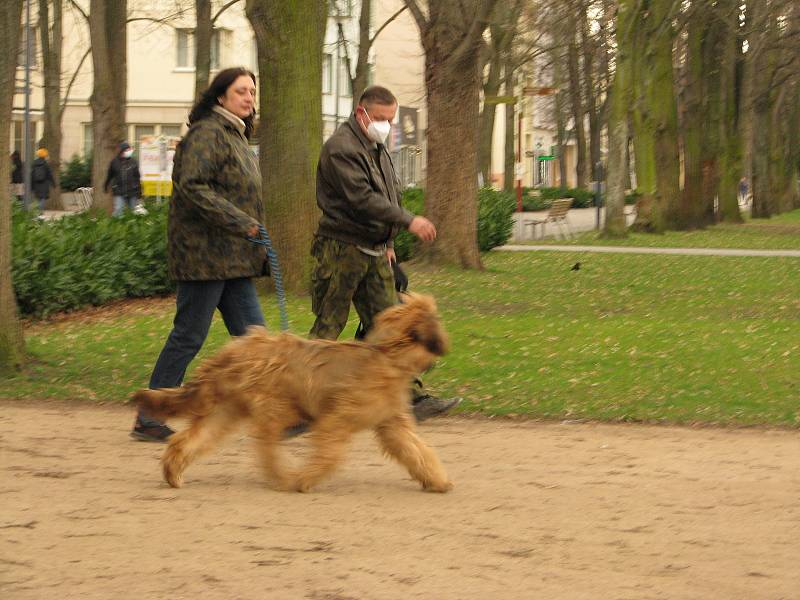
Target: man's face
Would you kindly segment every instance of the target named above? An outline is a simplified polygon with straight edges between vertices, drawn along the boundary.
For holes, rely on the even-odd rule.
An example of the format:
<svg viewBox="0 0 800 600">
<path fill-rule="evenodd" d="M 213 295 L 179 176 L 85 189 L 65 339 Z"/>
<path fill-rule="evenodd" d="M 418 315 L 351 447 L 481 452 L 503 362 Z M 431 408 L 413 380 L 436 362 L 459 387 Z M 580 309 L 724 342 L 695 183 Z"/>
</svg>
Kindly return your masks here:
<svg viewBox="0 0 800 600">
<path fill-rule="evenodd" d="M 388 105 L 374 103 L 367 106 L 359 105 L 358 112 L 360 116 L 358 120 L 365 135 L 370 122 L 375 121 L 388 121 L 391 123 L 394 121 L 398 107 L 396 103 Z"/>
</svg>

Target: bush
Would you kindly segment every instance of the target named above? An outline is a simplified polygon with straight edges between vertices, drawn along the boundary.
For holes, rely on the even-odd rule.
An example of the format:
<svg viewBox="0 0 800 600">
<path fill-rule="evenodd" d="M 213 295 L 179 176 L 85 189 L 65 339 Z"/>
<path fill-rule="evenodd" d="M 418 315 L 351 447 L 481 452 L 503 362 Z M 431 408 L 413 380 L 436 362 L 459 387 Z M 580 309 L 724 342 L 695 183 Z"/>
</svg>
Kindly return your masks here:
<svg viewBox="0 0 800 600">
<path fill-rule="evenodd" d="M 503 244 L 509 239 L 513 226 L 513 214 L 516 204 L 515 195 L 504 192 L 500 192 L 488 187 L 479 189 L 478 198 L 478 211 L 477 238 L 480 251 L 484 252 Z M 406 230 L 402 230 L 395 239 L 395 252 L 399 262 L 403 262 L 413 257 L 416 251 L 417 238 Z M 408 188 L 403 192 L 402 203 L 405 208 L 416 215 L 424 215 L 424 191 L 420 188 Z"/>
<path fill-rule="evenodd" d="M 83 160 L 75 153 L 70 160 L 65 165 L 61 172 L 60 179 L 61 189 L 65 191 L 73 191 L 81 187 L 91 187 L 92 156 L 88 156 Z"/>
<path fill-rule="evenodd" d="M 544 187 L 539 189 L 542 200 L 547 200 L 551 202 L 556 199 L 565 198 L 573 198 L 572 208 L 586 208 L 594 205 L 594 194 L 592 191 L 580 188 Z"/>
<path fill-rule="evenodd" d="M 53 312 L 71 310 L 86 305 L 99 305 L 115 299 L 166 294 L 174 288 L 167 274 L 166 251 L 166 229 L 168 204 L 147 204 L 148 216 L 139 216 L 129 213 L 117 218 L 87 213 L 66 216 L 59 220 L 42 222 L 21 209 L 15 209 L 12 221 L 12 277 L 20 311 L 24 314 L 43 316 Z"/>
</svg>

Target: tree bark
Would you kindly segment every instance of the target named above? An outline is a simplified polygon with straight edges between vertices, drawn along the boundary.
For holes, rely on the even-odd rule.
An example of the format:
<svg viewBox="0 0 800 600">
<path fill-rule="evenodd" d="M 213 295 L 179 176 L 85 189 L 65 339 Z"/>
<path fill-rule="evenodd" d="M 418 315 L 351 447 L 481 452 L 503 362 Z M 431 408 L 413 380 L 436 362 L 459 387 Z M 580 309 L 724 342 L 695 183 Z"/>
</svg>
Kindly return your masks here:
<svg viewBox="0 0 800 600">
<path fill-rule="evenodd" d="M 10 179 L 10 162 L 8 150 L 10 143 L 10 127 L 13 99 L 16 86 L 15 80 L 21 30 L 22 0 L 7 0 L 0 4 L 0 123 L 4 124 L 0 129 L 0 148 L 4 148 L 0 160 L 0 179 L 6 193 L 0 204 L 0 373 L 9 373 L 22 367 L 25 355 L 24 337 L 19 319 L 12 278 L 12 257 L 11 204 L 8 200 L 8 183 Z"/>
<path fill-rule="evenodd" d="M 487 100 L 498 95 L 500 90 L 502 70 L 502 58 L 498 51 L 493 50 L 489 63 L 488 75 L 483 85 L 484 102 L 480 117 L 478 156 L 479 168 L 485 185 L 492 185 L 492 149 L 497 103 Z"/>
<path fill-rule="evenodd" d="M 260 103 L 261 111 L 258 135 L 260 142 L 260 158 L 267 223 L 282 269 L 286 289 L 301 293 L 308 292 L 311 264 L 309 250 L 319 214 L 315 202 L 315 173 L 322 142 L 322 109 L 321 102 L 322 52 L 327 14 L 327 3 L 316 0 L 299 0 L 290 4 L 268 0 L 246 0 L 246 13 L 255 33 L 258 50 Z"/>
<path fill-rule="evenodd" d="M 202 93 L 208 88 L 210 80 L 211 56 L 211 41 L 213 30 L 213 25 L 211 15 L 211 0 L 195 0 L 196 24 L 194 33 L 195 53 L 195 83 L 194 100 L 198 101 Z"/>
<path fill-rule="evenodd" d="M 575 29 L 576 21 L 571 11 L 570 24 L 570 37 L 567 60 L 569 76 L 569 83 L 570 97 L 577 151 L 576 173 L 577 177 L 577 187 L 585 190 L 587 183 L 587 153 L 584 105 L 582 99 L 582 87 L 579 67 L 578 48 L 576 40 L 577 33 Z"/>
<path fill-rule="evenodd" d="M 111 195 L 102 190 L 109 164 L 116 155 L 119 143 L 126 139 L 126 124 L 125 115 L 127 91 L 127 0 L 90 0 L 89 24 L 94 72 L 94 83 L 90 101 L 92 111 L 94 144 L 92 170 L 92 184 L 94 191 L 94 205 L 97 209 L 112 213 Z"/>
<path fill-rule="evenodd" d="M 482 37 L 497 0 L 472 0 L 467 7 L 452 3 L 428 2 L 426 17 L 416 0 L 405 0 L 418 25 L 425 54 L 425 77 L 428 109 L 426 213 L 438 228 L 437 240 L 425 251 L 425 257 L 433 263 L 458 265 L 464 268 L 482 269 L 477 242 L 477 155 L 481 74 L 479 70 Z"/>
<path fill-rule="evenodd" d="M 41 144 L 49 151 L 49 160 L 55 183 L 51 189 L 47 204 L 49 209 L 62 209 L 60 182 L 62 133 L 61 122 L 61 63 L 63 35 L 62 0 L 39 0 L 39 31 L 43 64 L 44 86 L 44 132 Z M 49 4 L 52 4 L 52 21 L 50 17 Z"/>
<path fill-rule="evenodd" d="M 627 227 L 624 213 L 627 171 L 628 167 L 628 137 L 629 109 L 633 99 L 632 80 L 632 50 L 633 0 L 620 0 L 618 12 L 616 72 L 610 99 L 610 111 L 608 127 L 609 144 L 607 174 L 606 212 L 603 236 L 618 238 L 627 236 Z"/>
</svg>

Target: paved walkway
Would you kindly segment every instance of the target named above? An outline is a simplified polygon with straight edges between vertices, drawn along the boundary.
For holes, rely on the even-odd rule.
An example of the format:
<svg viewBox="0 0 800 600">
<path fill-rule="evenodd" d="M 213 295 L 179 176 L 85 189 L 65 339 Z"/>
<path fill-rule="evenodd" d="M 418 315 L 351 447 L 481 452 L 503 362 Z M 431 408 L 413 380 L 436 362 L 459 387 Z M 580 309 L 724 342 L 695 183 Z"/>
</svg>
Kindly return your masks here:
<svg viewBox="0 0 800 600">
<path fill-rule="evenodd" d="M 526 252 L 533 251 L 580 252 L 611 253 L 646 254 L 697 255 L 714 256 L 787 257 L 800 257 L 800 250 L 765 250 L 743 249 L 697 248 L 666 248 L 644 247 L 598 246 L 574 245 L 515 245 L 511 244 L 495 248 L 496 251 Z"/>
</svg>

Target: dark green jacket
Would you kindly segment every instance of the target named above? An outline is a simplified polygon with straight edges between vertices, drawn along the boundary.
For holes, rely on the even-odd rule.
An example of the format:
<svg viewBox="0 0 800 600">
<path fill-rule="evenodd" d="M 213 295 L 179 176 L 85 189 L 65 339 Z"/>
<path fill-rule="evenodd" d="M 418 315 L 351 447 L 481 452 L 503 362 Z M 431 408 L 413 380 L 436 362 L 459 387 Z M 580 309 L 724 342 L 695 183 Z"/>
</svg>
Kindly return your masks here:
<svg viewBox="0 0 800 600">
<path fill-rule="evenodd" d="M 208 117 L 194 123 L 176 149 L 172 176 L 173 189 L 168 222 L 168 263 L 170 277 L 177 281 L 198 280 L 220 280 L 263 275 L 265 267 L 265 249 L 246 240 L 247 231 L 254 225 L 264 221 L 264 211 L 261 196 L 261 179 L 257 158 L 250 149 L 247 140 L 234 123 L 220 114 L 213 113 Z"/>
<path fill-rule="evenodd" d="M 371 247 L 386 243 L 390 245 L 401 227 L 408 227 L 414 215 L 400 206 L 398 189 L 399 184 L 389 157 L 384 147 L 378 154 L 376 144 L 365 136 L 355 118 L 353 114 L 324 144 L 318 163 L 316 189 L 317 204 L 322 211 L 317 234 L 342 241 Z"/>
</svg>

